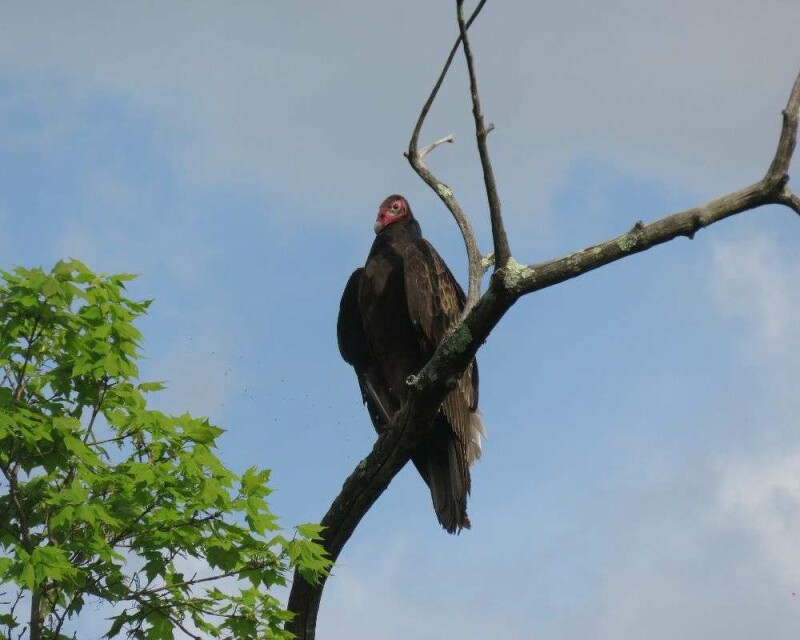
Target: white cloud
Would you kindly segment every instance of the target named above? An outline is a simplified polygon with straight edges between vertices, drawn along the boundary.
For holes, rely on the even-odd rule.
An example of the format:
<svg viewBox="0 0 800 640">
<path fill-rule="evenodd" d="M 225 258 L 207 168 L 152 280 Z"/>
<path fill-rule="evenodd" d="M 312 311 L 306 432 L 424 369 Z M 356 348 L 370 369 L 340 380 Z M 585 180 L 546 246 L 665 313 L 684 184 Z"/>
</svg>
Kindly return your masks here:
<svg viewBox="0 0 800 640">
<path fill-rule="evenodd" d="M 733 316 L 743 322 L 746 329 L 743 342 L 744 352 L 750 363 L 758 367 L 756 382 L 762 389 L 765 399 L 762 420 L 771 422 L 768 429 L 764 429 L 764 439 L 772 437 L 774 446 L 781 448 L 784 440 L 796 431 L 795 418 L 800 410 L 800 396 L 797 392 L 796 382 L 800 373 L 800 289 L 794 284 L 800 281 L 800 259 L 783 248 L 776 238 L 757 232 L 733 240 L 714 242 L 711 278 L 711 291 L 717 307 L 723 316 Z"/>
<path fill-rule="evenodd" d="M 797 589 L 800 585 L 800 436 L 796 423 L 800 404 L 796 384 L 800 371 L 800 295 L 795 283 L 800 281 L 800 259 L 784 254 L 776 238 L 752 234 L 746 237 L 714 244 L 712 279 L 714 298 L 722 312 L 743 319 L 750 338 L 745 342 L 745 353 L 758 364 L 758 376 L 764 377 L 768 407 L 759 418 L 763 431 L 757 450 L 737 451 L 715 461 L 718 486 L 718 503 L 711 519 L 720 526 L 733 527 L 749 535 L 763 560 L 786 589 Z"/>
<path fill-rule="evenodd" d="M 800 485 L 800 447 L 785 455 L 767 455 L 742 452 L 717 457 L 705 456 L 698 462 L 676 470 L 657 487 L 645 486 L 633 492 L 633 499 L 625 508 L 613 533 L 617 545 L 614 554 L 603 559 L 603 580 L 591 599 L 563 629 L 560 638 L 594 637 L 603 640 L 646 637 L 653 640 L 665 640 L 678 637 L 693 640 L 722 637 L 731 640 L 765 637 L 790 640 L 796 633 L 798 600 L 791 594 L 800 588 Z"/>
<path fill-rule="evenodd" d="M 713 514 L 715 522 L 722 526 L 734 527 L 750 535 L 760 555 L 770 566 L 776 577 L 788 592 L 800 588 L 800 485 L 800 447 L 787 451 L 767 455 L 731 457 L 719 463 L 719 487 L 717 512 Z"/>
<path fill-rule="evenodd" d="M 743 319 L 747 323 L 751 333 L 748 343 L 750 355 L 761 360 L 779 358 L 785 354 L 797 354 L 800 341 L 800 295 L 796 286 L 800 272 L 800 261 L 782 259 L 777 241 L 761 234 L 725 242 L 717 240 L 713 246 L 713 265 L 712 290 L 716 303 L 724 313 Z"/>
<path fill-rule="evenodd" d="M 58 77 L 86 96 L 116 94 L 159 117 L 163 149 L 191 181 L 247 184 L 289 196 L 311 213 L 339 208 L 344 219 L 373 204 L 388 190 L 425 190 L 400 157 L 414 119 L 454 31 L 452 7 L 418 0 L 401 5 L 350 0 L 316 5 L 313 12 L 300 11 L 294 3 L 247 3 L 223 9 L 209 2 L 139 3 L 132 5 L 17 3 L 4 8 L 0 35 L 0 67 L 16 77 L 40 74 Z M 644 175 L 668 175 L 677 185 L 711 193 L 758 178 L 769 160 L 777 135 L 780 113 L 796 70 L 795 24 L 800 23 L 800 5 L 792 2 L 749 0 L 644 4 L 621 0 L 575 0 L 547 5 L 519 1 L 488 7 L 474 31 L 487 117 L 498 125 L 491 141 L 510 216 L 529 217 L 544 205 L 550 187 L 568 159 L 592 153 Z M 469 202 L 481 202 L 463 70 L 457 67 L 432 115 L 425 139 L 455 130 L 458 144 L 439 150 L 431 161 Z"/>
</svg>

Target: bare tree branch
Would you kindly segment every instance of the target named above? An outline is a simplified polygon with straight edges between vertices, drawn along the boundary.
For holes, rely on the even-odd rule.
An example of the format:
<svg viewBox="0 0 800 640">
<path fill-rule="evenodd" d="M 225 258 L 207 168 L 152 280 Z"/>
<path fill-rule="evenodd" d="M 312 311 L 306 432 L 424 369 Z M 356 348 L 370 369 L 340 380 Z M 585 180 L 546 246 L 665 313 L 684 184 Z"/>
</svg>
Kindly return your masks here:
<svg viewBox="0 0 800 640">
<path fill-rule="evenodd" d="M 506 287 L 515 295 L 525 295 L 571 279 L 620 259 L 646 250 L 682 236 L 692 239 L 697 231 L 736 214 L 768 204 L 781 202 L 779 193 L 775 193 L 765 178 L 760 182 L 697 207 L 667 216 L 649 224 L 637 222 L 630 231 L 618 237 L 546 263 L 524 266 L 512 263 L 504 274 Z"/>
<path fill-rule="evenodd" d="M 649 224 L 637 222 L 629 232 L 618 237 L 546 263 L 524 266 L 513 263 L 504 275 L 506 288 L 515 296 L 531 293 L 575 277 L 630 255 L 638 253 L 681 236 L 692 238 L 697 231 L 735 214 L 770 204 L 784 204 L 800 214 L 800 198 L 789 190 L 787 184 L 789 180 L 788 171 L 795 147 L 800 111 L 800 73 L 793 86 L 786 108 L 783 112 L 783 125 L 774 158 L 765 175 L 759 182 L 700 206 L 667 216 Z"/>
<path fill-rule="evenodd" d="M 527 266 L 519 264 L 508 253 L 503 263 L 496 250 L 497 267 L 484 294 L 479 296 L 480 277 L 491 264 L 491 256 L 481 259 L 469 224 L 448 186 L 434 177 L 421 160 L 445 138 L 419 151 L 417 145 L 422 125 L 467 29 L 485 4 L 482 0 L 467 22 L 459 15 L 461 33 L 418 119 L 406 155 L 421 178 L 436 191 L 456 219 L 464 237 L 470 264 L 470 282 L 467 312 L 457 327 L 439 346 L 431 359 L 411 381 L 409 397 L 388 428 L 380 434 L 370 454 L 358 464 L 323 519 L 322 544 L 334 562 L 363 517 L 410 457 L 410 451 L 428 434 L 443 399 L 473 360 L 477 351 L 506 312 L 522 296 L 576 277 L 594 269 L 682 236 L 692 238 L 698 230 L 736 214 L 768 204 L 783 204 L 800 213 L 800 198 L 787 188 L 788 170 L 795 145 L 800 107 L 800 75 L 794 85 L 784 115 L 783 126 L 775 156 L 764 178 L 749 186 L 700 206 L 667 216 L 648 225 L 638 221 L 628 233 L 594 246 L 545 263 Z M 324 578 L 314 585 L 308 582 L 296 571 L 288 604 L 295 617 L 286 627 L 301 640 L 313 640 L 321 595 L 325 584 Z M 475 119 L 478 132 L 483 131 L 482 120 Z M 495 236 L 496 249 L 500 250 L 502 245 Z M 464 0 L 457 0 L 460 9 Z"/>
<path fill-rule="evenodd" d="M 627 234 L 548 262 L 527 266 L 510 259 L 507 266 L 494 272 L 488 289 L 470 313 L 451 335 L 441 343 L 431 359 L 414 379 L 414 386 L 422 398 L 437 388 L 437 379 L 454 379 L 463 374 L 480 346 L 508 309 L 522 296 L 566 281 L 620 259 L 643 251 L 681 236 L 692 238 L 698 230 L 736 214 L 770 204 L 785 204 L 796 210 L 798 196 L 787 189 L 788 169 L 794 149 L 800 108 L 800 74 L 793 87 L 784 114 L 784 122 L 775 157 L 766 174 L 759 182 L 695 208 L 667 216 L 647 225 L 638 221 Z"/>
<path fill-rule="evenodd" d="M 499 196 L 487 144 L 488 133 L 493 129 L 493 125 L 485 126 L 484 119 L 480 102 L 473 56 L 464 18 L 463 9 L 464 0 L 457 0 L 457 18 L 469 75 L 471 96 L 477 145 L 482 168 L 490 213 L 490 217 L 494 247 L 495 263 L 495 268 L 499 269 L 506 266 L 511 256 L 510 248 L 503 221 Z"/>
<path fill-rule="evenodd" d="M 462 234 L 467 252 L 469 277 L 467 299 L 464 312 L 464 317 L 476 303 L 480 295 L 480 285 L 483 272 L 481 268 L 481 256 L 471 224 L 461 208 L 449 186 L 434 176 L 422 160 L 440 141 L 431 144 L 418 151 L 419 137 L 425 120 L 447 74 L 464 35 L 460 34 L 450 52 L 435 84 L 419 115 L 410 139 L 408 151 L 404 154 L 415 171 L 426 184 L 437 194 L 453 216 Z M 479 15 L 487 0 L 481 0 L 463 26 L 464 33 Z"/>
</svg>

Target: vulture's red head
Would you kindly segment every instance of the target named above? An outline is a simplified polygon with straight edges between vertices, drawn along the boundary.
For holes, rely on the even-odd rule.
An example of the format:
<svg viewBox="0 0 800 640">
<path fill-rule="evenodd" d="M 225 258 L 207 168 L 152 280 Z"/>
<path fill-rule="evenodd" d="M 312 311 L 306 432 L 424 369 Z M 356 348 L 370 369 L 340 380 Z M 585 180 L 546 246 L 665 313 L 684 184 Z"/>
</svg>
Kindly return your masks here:
<svg viewBox="0 0 800 640">
<path fill-rule="evenodd" d="M 408 219 L 413 219 L 413 215 L 406 199 L 402 196 L 394 194 L 388 197 L 380 204 L 378 213 L 374 228 L 376 234 L 392 223 Z"/>
</svg>

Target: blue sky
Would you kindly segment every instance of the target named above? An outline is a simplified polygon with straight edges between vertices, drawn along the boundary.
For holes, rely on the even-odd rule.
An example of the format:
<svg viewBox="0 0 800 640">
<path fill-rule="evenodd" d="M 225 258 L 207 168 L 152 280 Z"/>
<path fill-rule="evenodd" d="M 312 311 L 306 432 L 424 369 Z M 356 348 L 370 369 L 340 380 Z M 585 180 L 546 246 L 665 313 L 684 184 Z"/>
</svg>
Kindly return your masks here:
<svg viewBox="0 0 800 640">
<path fill-rule="evenodd" d="M 339 358 L 334 335 L 338 300 L 349 273 L 367 257 L 377 205 L 388 192 L 405 193 L 425 231 L 463 282 L 466 265 L 456 228 L 400 155 L 454 28 L 447 4 L 348 1 L 322 3 L 309 13 L 297 3 L 44 4 L 12 3 L 0 8 L 0 253 L 3 265 L 50 265 L 63 256 L 79 257 L 96 270 L 140 273 L 133 295 L 156 299 L 145 322 L 146 377 L 170 382 L 158 403 L 167 410 L 208 415 L 227 430 L 219 454 L 237 470 L 255 464 L 273 469 L 273 507 L 287 525 L 320 518 L 374 437 L 351 370 Z M 340 559 L 320 612 L 320 638 L 356 638 L 794 638 L 800 619 L 800 465 L 799 396 L 800 309 L 797 217 L 772 206 L 519 301 L 480 351 L 482 406 L 490 436 L 483 459 L 473 470 L 472 530 L 453 538 L 438 528 L 427 491 L 413 469 L 404 470 L 366 518 Z M 632 225 L 711 198 L 761 177 L 777 140 L 779 115 L 797 71 L 799 4 L 774 0 L 643 3 L 571 1 L 557 6 L 525 2 L 490 3 L 474 34 L 487 117 L 498 125 L 491 139 L 515 259 L 535 263 L 619 234 Z M 490 244 L 462 68 L 458 66 L 430 120 L 424 139 L 456 132 L 457 143 L 436 150 L 429 165 L 452 185 L 475 222 L 484 251 Z"/>
</svg>

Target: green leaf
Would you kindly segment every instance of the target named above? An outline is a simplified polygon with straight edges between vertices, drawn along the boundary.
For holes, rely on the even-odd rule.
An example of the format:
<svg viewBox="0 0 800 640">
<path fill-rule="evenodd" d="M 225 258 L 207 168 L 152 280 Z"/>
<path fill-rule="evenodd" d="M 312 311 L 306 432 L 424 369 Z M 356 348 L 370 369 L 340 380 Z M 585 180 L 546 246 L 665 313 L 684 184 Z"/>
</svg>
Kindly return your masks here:
<svg viewBox="0 0 800 640">
<path fill-rule="evenodd" d="M 29 590 L 33 590 L 36 584 L 36 576 L 34 567 L 32 563 L 28 562 L 22 566 L 20 578 L 20 584 Z"/>
<path fill-rule="evenodd" d="M 158 381 L 153 381 L 151 382 L 140 383 L 137 388 L 143 392 L 151 392 L 160 391 L 166 388 L 164 382 Z"/>
<path fill-rule="evenodd" d="M 64 443 L 66 448 L 83 462 L 89 465 L 96 465 L 99 461 L 95 452 L 79 439 L 70 435 L 64 436 Z"/>
<path fill-rule="evenodd" d="M 61 293 L 61 287 L 57 279 L 53 278 L 48 278 L 43 285 L 41 290 L 44 295 L 49 298 L 56 295 Z"/>
<path fill-rule="evenodd" d="M 306 523 L 297 526 L 296 529 L 301 536 L 310 540 L 319 540 L 324 527 L 320 524 Z"/>
<path fill-rule="evenodd" d="M 184 430 L 188 438 L 193 441 L 202 444 L 212 444 L 218 436 L 225 432 L 224 430 L 209 424 L 207 420 L 198 420 L 186 420 L 184 423 Z"/>
<path fill-rule="evenodd" d="M 120 370 L 120 364 L 118 356 L 112 353 L 108 353 L 105 358 L 103 363 L 104 373 L 110 377 L 115 377 L 119 374 Z"/>
<path fill-rule="evenodd" d="M 68 577 L 72 577 L 76 574 L 76 570 L 71 564 L 64 549 L 48 546 L 36 547 L 31 555 L 31 565 L 34 569 L 37 582 L 41 583 L 48 579 L 58 581 Z"/>
<path fill-rule="evenodd" d="M 74 519 L 75 513 L 74 507 L 70 505 L 67 505 L 50 518 L 50 524 L 51 528 L 56 529 L 60 528 L 63 525 L 68 525 L 72 523 Z"/>
</svg>

